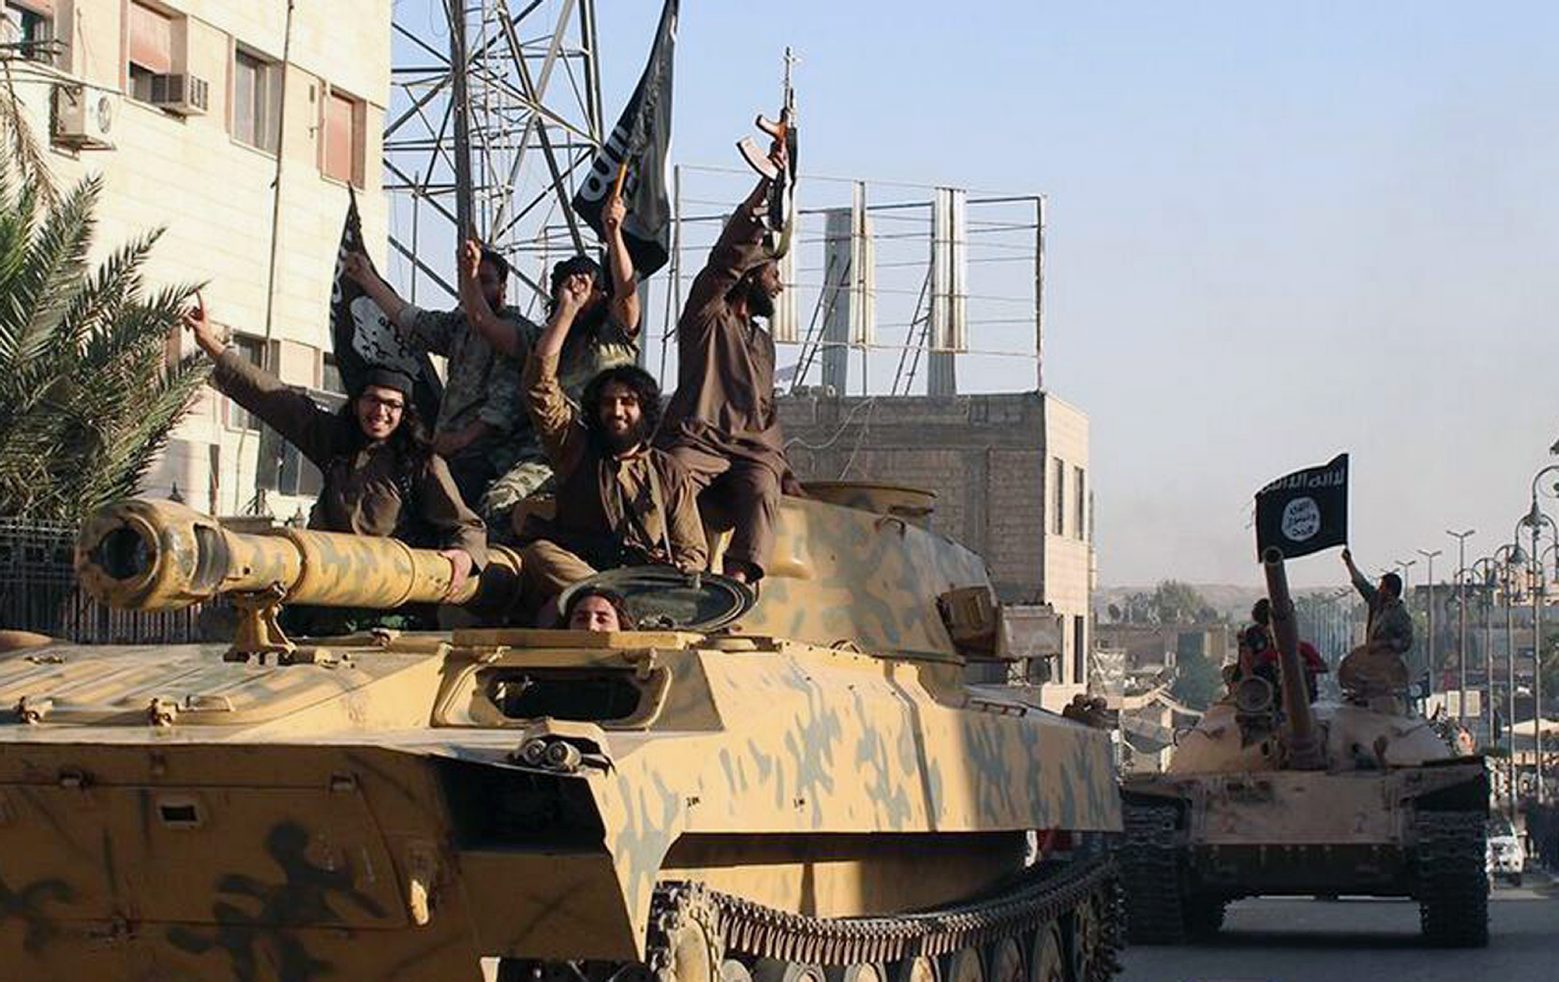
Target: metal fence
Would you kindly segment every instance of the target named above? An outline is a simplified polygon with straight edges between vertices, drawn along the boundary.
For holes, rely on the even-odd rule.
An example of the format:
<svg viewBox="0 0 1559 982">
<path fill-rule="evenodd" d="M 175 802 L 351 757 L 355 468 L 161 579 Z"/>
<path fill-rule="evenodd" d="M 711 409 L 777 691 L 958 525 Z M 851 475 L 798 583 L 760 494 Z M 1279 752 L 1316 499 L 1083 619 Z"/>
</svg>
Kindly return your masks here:
<svg viewBox="0 0 1559 982">
<path fill-rule="evenodd" d="M 79 590 L 72 565 L 76 528 L 63 524 L 0 517 L 0 628 L 31 631 L 82 643 L 174 643 L 200 640 L 197 624 L 200 607 L 168 612 L 141 612 L 114 610 L 97 602 Z"/>
</svg>

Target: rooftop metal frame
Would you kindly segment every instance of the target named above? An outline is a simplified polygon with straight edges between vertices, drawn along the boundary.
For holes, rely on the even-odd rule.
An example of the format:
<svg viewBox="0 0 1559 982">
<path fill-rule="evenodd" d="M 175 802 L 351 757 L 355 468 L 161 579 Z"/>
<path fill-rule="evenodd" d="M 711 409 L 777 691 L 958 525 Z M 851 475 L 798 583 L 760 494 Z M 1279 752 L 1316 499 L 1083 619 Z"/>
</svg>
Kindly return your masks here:
<svg viewBox="0 0 1559 982">
<path fill-rule="evenodd" d="M 433 10 L 397 3 L 392 23 L 391 101 L 383 136 L 384 187 L 392 196 L 391 252 L 410 265 L 409 291 L 414 301 L 420 287 L 454 297 L 453 243 L 472 234 L 510 259 L 517 277 L 539 301 L 545 293 L 535 274 L 550 253 L 583 251 L 586 235 L 568 205 L 577 178 L 584 175 L 603 135 L 596 6 L 594 0 L 438 0 Z"/>
</svg>

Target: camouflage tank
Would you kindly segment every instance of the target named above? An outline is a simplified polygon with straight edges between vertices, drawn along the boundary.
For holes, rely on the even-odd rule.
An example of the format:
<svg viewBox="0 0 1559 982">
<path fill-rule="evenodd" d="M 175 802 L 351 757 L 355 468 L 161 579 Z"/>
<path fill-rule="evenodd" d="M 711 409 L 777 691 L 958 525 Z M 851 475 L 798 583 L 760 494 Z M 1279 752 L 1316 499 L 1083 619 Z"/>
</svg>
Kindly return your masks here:
<svg viewBox="0 0 1559 982">
<path fill-rule="evenodd" d="M 968 660 L 1003 657 L 1003 618 L 979 558 L 923 527 L 927 508 L 905 506 L 902 493 L 843 488 L 782 504 L 777 550 L 758 597 L 723 577 L 617 574 L 644 629 L 610 634 L 489 627 L 309 640 L 286 638 L 275 615 L 280 602 L 387 608 L 444 595 L 450 564 L 395 542 L 288 529 L 246 535 L 170 502 L 129 501 L 95 516 L 78 543 L 79 580 L 97 596 L 125 609 L 163 609 L 225 595 L 239 618 L 234 644 L 110 648 L 49 645 L 0 654 L 0 698 L 11 714 L 0 729 L 0 953 L 14 977 L 110 980 L 416 980 L 657 978 L 658 982 L 1012 982 L 1107 979 L 1115 973 L 1121 911 L 1113 861 L 1099 840 L 1121 824 L 1107 735 L 995 691 L 963 684 Z M 517 557 L 501 548 L 459 600 L 494 617 L 512 591 Z"/>
<path fill-rule="evenodd" d="M 1429 722 L 1389 706 L 1310 703 L 1301 665 L 1296 626 L 1281 557 L 1268 554 L 1265 566 L 1280 657 L 1281 695 L 1264 678 L 1243 679 L 1178 741 L 1165 774 L 1129 776 L 1123 786 L 1125 833 L 1118 856 L 1127 900 L 1128 936 L 1132 943 L 1173 944 L 1214 933 L 1222 926 L 1226 904 L 1238 898 L 1261 895 L 1365 895 L 1414 898 L 1420 906 L 1423 935 L 1433 945 L 1483 947 L 1488 941 L 1484 830 L 1488 807 L 1488 781 L 1483 757 L 1456 755 Z"/>
</svg>

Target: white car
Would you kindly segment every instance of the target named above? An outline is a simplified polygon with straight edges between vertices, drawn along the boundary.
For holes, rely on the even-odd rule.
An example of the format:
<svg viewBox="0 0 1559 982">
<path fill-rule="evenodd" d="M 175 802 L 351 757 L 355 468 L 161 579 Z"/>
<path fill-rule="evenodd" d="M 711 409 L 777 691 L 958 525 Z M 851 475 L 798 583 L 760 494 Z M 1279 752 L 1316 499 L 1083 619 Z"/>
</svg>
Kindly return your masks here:
<svg viewBox="0 0 1559 982">
<path fill-rule="evenodd" d="M 1508 880 L 1512 885 L 1521 886 L 1525 862 L 1525 853 L 1521 842 L 1508 820 L 1502 817 L 1493 817 L 1488 820 L 1486 844 L 1486 869 L 1491 880 L 1498 878 Z"/>
</svg>

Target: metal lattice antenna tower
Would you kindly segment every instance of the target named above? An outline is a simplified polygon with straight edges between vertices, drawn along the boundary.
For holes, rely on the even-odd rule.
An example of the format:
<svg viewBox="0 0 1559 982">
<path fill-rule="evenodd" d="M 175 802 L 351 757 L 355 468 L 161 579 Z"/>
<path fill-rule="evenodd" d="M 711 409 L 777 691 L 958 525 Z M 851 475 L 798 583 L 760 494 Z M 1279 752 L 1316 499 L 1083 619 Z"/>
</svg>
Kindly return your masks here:
<svg viewBox="0 0 1559 982">
<path fill-rule="evenodd" d="M 550 254 L 578 252 L 594 239 L 588 229 L 577 224 L 568 203 L 603 136 L 595 0 L 397 0 L 393 24 L 392 94 L 384 135 L 385 188 L 392 196 L 391 255 L 411 264 L 411 292 L 423 285 L 453 297 L 453 253 L 458 229 L 469 223 L 484 241 L 510 258 L 524 289 L 510 301 L 525 307 L 529 292 L 542 293 L 538 272 Z M 461 152 L 456 133 L 468 131 L 468 154 Z M 463 60 L 465 73 L 450 70 Z"/>
</svg>

